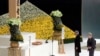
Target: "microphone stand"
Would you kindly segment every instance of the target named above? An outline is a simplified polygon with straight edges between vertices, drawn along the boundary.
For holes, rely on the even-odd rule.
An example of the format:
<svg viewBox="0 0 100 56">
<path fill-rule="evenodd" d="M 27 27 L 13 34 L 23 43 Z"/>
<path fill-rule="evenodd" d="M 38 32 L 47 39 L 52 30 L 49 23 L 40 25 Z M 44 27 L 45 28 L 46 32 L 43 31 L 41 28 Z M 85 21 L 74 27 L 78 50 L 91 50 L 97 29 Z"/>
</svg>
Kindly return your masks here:
<svg viewBox="0 0 100 56">
<path fill-rule="evenodd" d="M 30 49 L 31 45 L 31 36 L 29 36 L 29 56 L 31 55 Z"/>
<path fill-rule="evenodd" d="M 49 56 L 56 56 L 54 55 L 53 54 L 53 36 L 52 39 L 52 54 Z"/>
</svg>

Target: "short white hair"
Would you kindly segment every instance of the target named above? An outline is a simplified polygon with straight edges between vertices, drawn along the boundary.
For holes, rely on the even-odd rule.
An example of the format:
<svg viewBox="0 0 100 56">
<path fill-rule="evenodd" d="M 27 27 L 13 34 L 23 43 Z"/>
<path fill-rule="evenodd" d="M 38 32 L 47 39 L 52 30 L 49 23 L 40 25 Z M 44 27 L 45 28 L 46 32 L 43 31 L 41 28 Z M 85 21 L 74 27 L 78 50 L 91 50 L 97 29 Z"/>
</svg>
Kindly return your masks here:
<svg viewBox="0 0 100 56">
<path fill-rule="evenodd" d="M 79 31 L 78 30 L 74 30 L 76 31 L 74 32 L 79 34 Z"/>
<path fill-rule="evenodd" d="M 90 32 L 87 34 L 92 35 L 92 33 Z"/>
</svg>

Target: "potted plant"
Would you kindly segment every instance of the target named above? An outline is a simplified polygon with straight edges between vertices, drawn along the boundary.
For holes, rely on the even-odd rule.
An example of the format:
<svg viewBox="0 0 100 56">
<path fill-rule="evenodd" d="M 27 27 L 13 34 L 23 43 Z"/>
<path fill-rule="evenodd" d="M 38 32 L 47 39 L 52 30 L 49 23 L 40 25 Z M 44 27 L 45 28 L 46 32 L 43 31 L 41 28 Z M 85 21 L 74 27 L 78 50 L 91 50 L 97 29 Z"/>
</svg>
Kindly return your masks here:
<svg viewBox="0 0 100 56">
<path fill-rule="evenodd" d="M 50 13 L 50 14 L 53 20 L 54 28 L 55 31 L 61 31 L 62 27 L 62 24 L 61 17 L 64 15 L 60 12 L 62 11 L 56 10 L 55 10 Z"/>
<path fill-rule="evenodd" d="M 10 28 L 9 31 L 10 29 L 11 39 L 10 37 L 11 44 L 10 42 L 11 47 L 19 47 L 19 42 L 23 42 L 23 38 L 20 31 L 20 28 L 19 28 L 21 24 L 21 20 L 18 18 L 11 18 L 8 20 L 8 24 Z"/>
</svg>

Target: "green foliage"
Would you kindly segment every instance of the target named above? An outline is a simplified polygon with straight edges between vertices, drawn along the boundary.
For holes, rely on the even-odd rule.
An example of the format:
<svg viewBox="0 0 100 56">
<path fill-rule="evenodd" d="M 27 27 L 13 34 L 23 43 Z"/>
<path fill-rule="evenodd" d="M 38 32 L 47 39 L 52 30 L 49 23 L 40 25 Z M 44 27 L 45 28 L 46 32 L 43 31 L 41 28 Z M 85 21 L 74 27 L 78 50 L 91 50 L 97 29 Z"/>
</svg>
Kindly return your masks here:
<svg viewBox="0 0 100 56">
<path fill-rule="evenodd" d="M 23 35 L 22 37 L 21 33 L 17 33 L 19 34 L 15 34 L 11 35 L 10 41 L 21 42 L 23 42 Z"/>
<path fill-rule="evenodd" d="M 64 44 L 69 43 L 73 43 L 75 39 L 76 38 L 68 38 L 70 39 L 66 39 L 62 40 L 64 41 Z M 81 43 L 82 42 L 82 38 L 80 38 Z"/>
<path fill-rule="evenodd" d="M 13 25 L 9 24 L 11 37 L 10 40 L 11 41 L 13 41 L 20 42 L 18 41 L 23 42 L 23 38 L 19 29 L 19 25 Z"/>
</svg>

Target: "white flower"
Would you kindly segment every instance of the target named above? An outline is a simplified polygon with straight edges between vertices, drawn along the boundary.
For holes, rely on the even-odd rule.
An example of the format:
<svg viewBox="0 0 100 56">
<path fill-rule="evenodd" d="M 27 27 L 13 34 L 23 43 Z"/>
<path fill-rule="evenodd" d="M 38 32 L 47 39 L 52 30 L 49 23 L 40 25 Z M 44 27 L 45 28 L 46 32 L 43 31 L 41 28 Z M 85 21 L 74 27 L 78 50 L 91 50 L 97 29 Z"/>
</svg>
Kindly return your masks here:
<svg viewBox="0 0 100 56">
<path fill-rule="evenodd" d="M 21 25 L 21 20 L 18 18 L 11 18 L 8 20 L 8 24 L 15 25 Z"/>
<path fill-rule="evenodd" d="M 64 15 L 58 10 L 54 10 L 56 11 L 52 11 L 50 14 L 51 16 L 62 17 Z"/>
</svg>

